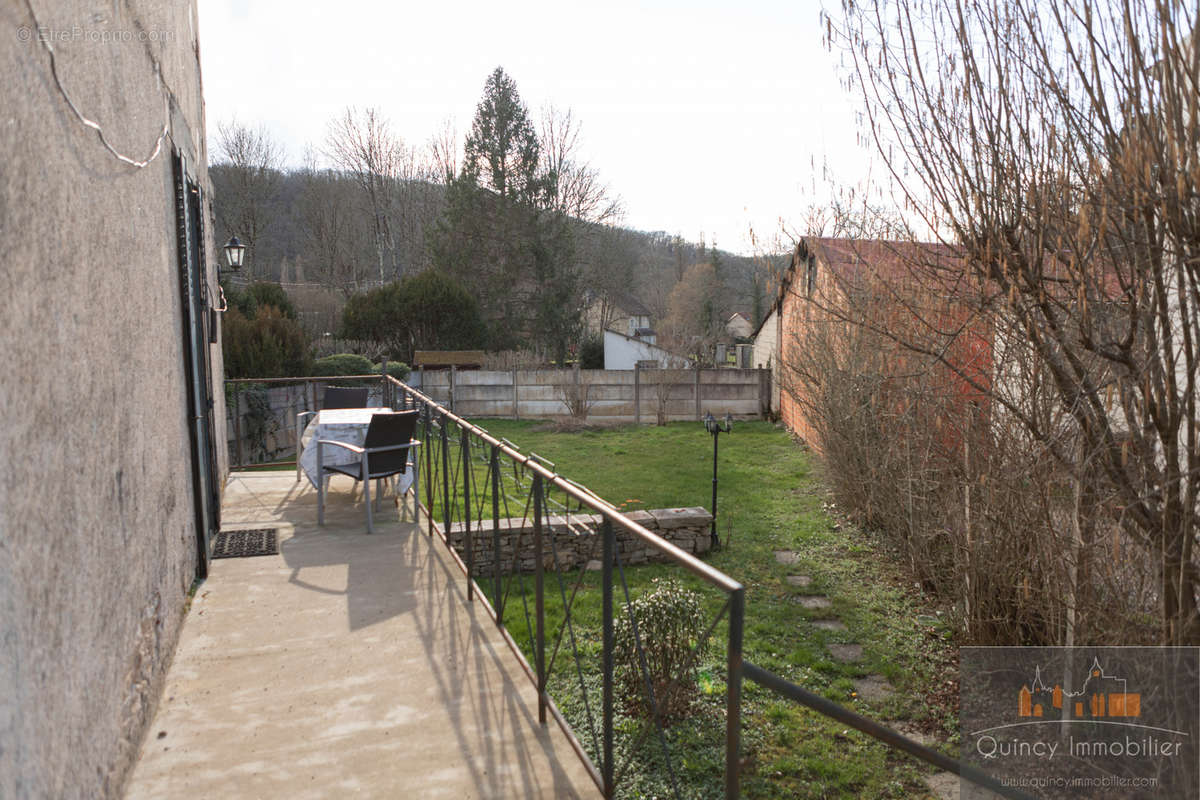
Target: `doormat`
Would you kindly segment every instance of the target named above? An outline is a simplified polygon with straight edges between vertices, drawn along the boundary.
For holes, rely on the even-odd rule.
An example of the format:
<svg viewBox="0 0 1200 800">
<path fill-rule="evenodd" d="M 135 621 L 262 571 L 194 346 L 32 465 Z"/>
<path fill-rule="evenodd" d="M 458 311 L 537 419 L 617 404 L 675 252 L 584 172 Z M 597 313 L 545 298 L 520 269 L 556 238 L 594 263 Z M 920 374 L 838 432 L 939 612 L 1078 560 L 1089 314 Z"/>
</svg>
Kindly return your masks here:
<svg viewBox="0 0 1200 800">
<path fill-rule="evenodd" d="M 277 530 L 272 528 L 237 530 L 219 532 L 214 542 L 212 555 L 212 559 L 274 555 L 278 554 Z"/>
</svg>

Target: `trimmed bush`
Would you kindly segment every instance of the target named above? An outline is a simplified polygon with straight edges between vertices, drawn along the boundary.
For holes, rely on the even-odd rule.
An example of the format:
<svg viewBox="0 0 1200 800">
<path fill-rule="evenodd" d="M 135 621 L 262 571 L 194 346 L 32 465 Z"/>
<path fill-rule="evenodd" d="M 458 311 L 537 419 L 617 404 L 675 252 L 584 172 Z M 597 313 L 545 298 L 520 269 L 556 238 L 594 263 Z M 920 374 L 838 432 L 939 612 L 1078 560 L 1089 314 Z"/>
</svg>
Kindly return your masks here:
<svg viewBox="0 0 1200 800">
<path fill-rule="evenodd" d="M 243 289 L 223 284 L 224 293 L 229 306 L 236 308 L 246 319 L 255 319 L 260 308 L 269 307 L 276 308 L 284 318 L 295 321 L 299 318 L 294 305 L 283 288 L 278 283 L 264 282 L 257 282 Z"/>
<path fill-rule="evenodd" d="M 388 361 L 387 374 L 396 379 L 401 381 L 405 381 L 411 372 L 410 366 L 400 361 Z M 380 373 L 382 366 L 382 362 L 373 365 L 372 371 L 376 373 Z"/>
<path fill-rule="evenodd" d="M 344 338 L 369 341 L 381 346 L 389 356 L 410 360 L 417 349 L 441 350 L 480 349 L 487 345 L 487 332 L 475 299 L 456 279 L 435 270 L 427 270 L 421 273 L 350 298 L 344 309 L 340 335 Z"/>
<path fill-rule="evenodd" d="M 364 375 L 378 372 L 378 367 L 373 365 L 369 359 L 361 355 L 348 353 L 340 353 L 317 359 L 313 364 L 311 376 L 320 376 Z"/>
<path fill-rule="evenodd" d="M 234 305 L 223 315 L 222 340 L 226 376 L 230 378 L 257 378 L 302 376 L 308 374 L 311 361 L 311 352 L 307 336 L 298 323 L 285 317 L 279 310 L 269 306 L 260 308 L 252 318 L 245 317 Z"/>
<path fill-rule="evenodd" d="M 617 688 L 627 709 L 647 718 L 652 716 L 641 659 L 636 644 L 641 646 L 659 720 L 664 725 L 687 715 L 697 692 L 697 666 L 707 650 L 707 639 L 693 658 L 692 651 L 703 631 L 704 618 L 699 597 L 673 580 L 658 581 L 656 588 L 632 601 L 615 621 L 614 657 L 617 674 Z M 638 621 L 636 642 L 630 618 L 631 614 Z"/>
</svg>

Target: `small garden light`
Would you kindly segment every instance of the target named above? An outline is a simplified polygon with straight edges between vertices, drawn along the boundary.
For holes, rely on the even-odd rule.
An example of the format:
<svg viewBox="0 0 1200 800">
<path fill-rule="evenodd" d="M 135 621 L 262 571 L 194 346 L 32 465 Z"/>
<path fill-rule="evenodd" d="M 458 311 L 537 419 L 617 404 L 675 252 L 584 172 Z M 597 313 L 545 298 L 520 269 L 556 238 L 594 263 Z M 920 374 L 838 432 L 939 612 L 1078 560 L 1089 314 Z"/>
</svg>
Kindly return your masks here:
<svg viewBox="0 0 1200 800">
<path fill-rule="evenodd" d="M 705 416 L 704 423 L 706 431 L 713 436 L 713 468 L 712 491 L 712 511 L 711 536 L 713 551 L 719 548 L 719 540 L 717 530 L 718 452 L 718 442 L 720 433 L 730 433 L 732 429 L 732 419 L 731 414 L 727 413 L 722 421 L 715 419 L 710 412 Z"/>
</svg>

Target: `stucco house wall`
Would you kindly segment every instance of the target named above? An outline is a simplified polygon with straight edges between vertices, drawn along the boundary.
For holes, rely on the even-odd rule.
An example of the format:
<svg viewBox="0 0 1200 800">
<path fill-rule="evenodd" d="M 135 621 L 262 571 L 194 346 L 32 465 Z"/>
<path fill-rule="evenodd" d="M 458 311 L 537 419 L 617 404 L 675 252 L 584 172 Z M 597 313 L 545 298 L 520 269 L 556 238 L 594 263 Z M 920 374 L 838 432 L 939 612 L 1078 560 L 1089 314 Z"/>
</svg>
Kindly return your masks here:
<svg viewBox="0 0 1200 800">
<path fill-rule="evenodd" d="M 754 335 L 752 358 L 754 368 L 771 370 L 770 409 L 772 413 L 778 414 L 780 410 L 779 351 L 781 318 L 776 304 L 771 310 Z"/>
<path fill-rule="evenodd" d="M 747 338 L 753 335 L 754 327 L 746 317 L 739 312 L 734 312 L 726 323 L 725 329 L 730 336 L 741 338 Z"/>
<path fill-rule="evenodd" d="M 609 297 L 592 294 L 585 310 L 585 321 L 588 332 L 601 333 L 606 330 L 612 330 L 633 337 L 639 329 L 650 329 L 652 325 L 651 311 L 640 301 L 629 295 L 621 294 Z"/>
<path fill-rule="evenodd" d="M 610 330 L 605 330 L 603 339 L 604 349 L 604 369 L 609 370 L 631 370 L 640 362 L 655 362 L 655 366 L 665 368 L 680 368 L 686 366 L 686 360 L 676 356 L 648 341 L 623 335 Z"/>
<path fill-rule="evenodd" d="M 208 187 L 195 2 L 136 0 L 101 5 L 45 0 L 35 3 L 36 20 L 25 3 L 0 4 L 0 341 L 0 453 L 5 454 L 0 491 L 0 798 L 119 798 L 154 710 L 196 574 L 198 560 L 183 350 L 183 323 L 172 151 L 182 151 L 197 183 Z M 139 161 L 150 156 L 165 123 L 169 131 L 152 163 L 139 169 L 117 160 L 73 114 L 56 84 L 39 35 L 52 36 L 62 83 L 83 115 L 100 123 L 113 147 Z M 221 386 L 220 346 L 212 343 L 213 384 Z M 215 391 L 215 416 L 224 418 L 223 393 Z M 228 458 L 218 442 L 218 472 L 223 475 Z"/>
</svg>

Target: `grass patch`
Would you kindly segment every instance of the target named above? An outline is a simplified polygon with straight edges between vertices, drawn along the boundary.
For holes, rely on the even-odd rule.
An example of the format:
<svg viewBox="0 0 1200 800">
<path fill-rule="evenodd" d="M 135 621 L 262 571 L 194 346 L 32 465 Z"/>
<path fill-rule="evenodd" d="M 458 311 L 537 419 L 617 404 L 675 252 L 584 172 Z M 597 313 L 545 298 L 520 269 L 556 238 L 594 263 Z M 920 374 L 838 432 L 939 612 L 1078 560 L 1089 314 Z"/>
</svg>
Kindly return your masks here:
<svg viewBox="0 0 1200 800">
<path fill-rule="evenodd" d="M 826 496 L 812 457 L 774 424 L 736 423 L 733 434 L 722 436 L 720 455 L 719 531 L 728 546 L 705 560 L 747 586 L 744 646 L 746 659 L 876 719 L 909 719 L 928 731 L 951 734 L 954 710 L 927 699 L 945 696 L 946 682 L 955 678 L 949 644 L 938 630 L 916 620 L 925 610 L 893 558 L 871 538 L 847 525 L 838 530 L 821 505 Z M 907 798 L 928 796 L 922 778 L 935 770 L 748 682 L 743 694 L 743 796 L 750 798 Z M 666 426 L 554 432 L 543 423 L 484 420 L 489 432 L 554 461 L 557 471 L 627 509 L 710 505 L 712 440 L 699 423 L 677 423 Z M 596 753 L 599 734 L 600 604 L 599 573 L 586 573 L 550 679 L 551 690 L 588 752 Z M 723 797 L 724 669 L 726 626 L 715 630 L 713 654 L 701 665 L 700 690 L 695 715 L 666 732 L 681 797 Z M 619 713 L 618 767 L 630 760 L 617 792 L 622 797 L 672 797 L 661 741 L 636 719 Z M 700 593 L 710 620 L 724 603 L 724 595 L 668 564 L 624 569 L 631 598 L 669 575 Z M 533 580 L 528 576 L 510 581 L 505 620 L 513 636 L 534 663 L 526 613 L 533 615 Z M 545 591 L 549 651 L 564 622 L 562 593 L 569 597 L 576 577 L 568 574 L 564 591 L 549 573 Z M 897 691 L 885 701 L 870 704 L 855 695 L 853 680 L 871 674 L 885 675 Z M 826 648 L 829 643 L 858 643 L 864 647 L 862 663 L 837 663 Z M 831 609 L 805 610 L 798 596 L 827 594 Z M 826 632 L 811 623 L 824 618 L 840 618 L 848 630 Z M 790 566 L 776 562 L 774 551 L 797 551 L 799 560 Z M 785 580 L 790 573 L 811 576 L 811 586 L 792 586 Z M 578 668 L 570 653 L 571 632 L 583 657 Z M 625 595 L 618 576 L 615 600 L 620 614 Z M 597 725 L 594 739 L 587 721 L 589 708 Z M 481 577 L 480 584 L 490 594 L 490 581 Z"/>
</svg>

